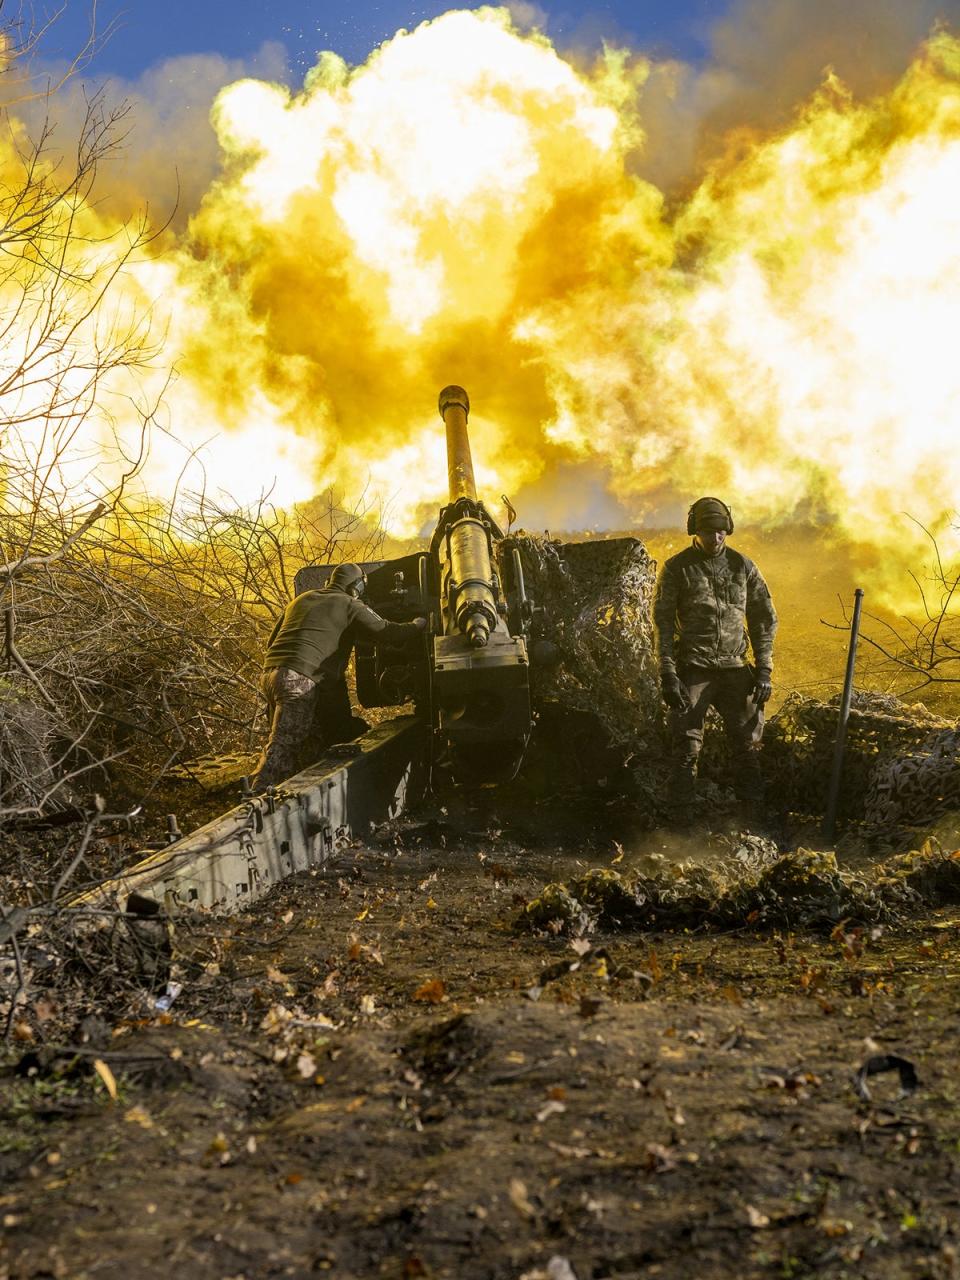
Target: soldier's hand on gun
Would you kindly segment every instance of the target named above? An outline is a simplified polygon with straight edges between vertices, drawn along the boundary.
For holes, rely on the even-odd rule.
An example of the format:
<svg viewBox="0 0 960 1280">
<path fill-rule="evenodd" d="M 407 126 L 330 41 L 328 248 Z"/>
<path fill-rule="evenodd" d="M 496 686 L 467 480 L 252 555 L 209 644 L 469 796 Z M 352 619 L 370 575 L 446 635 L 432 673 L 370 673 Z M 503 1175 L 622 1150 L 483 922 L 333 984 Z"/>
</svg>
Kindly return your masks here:
<svg viewBox="0 0 960 1280">
<path fill-rule="evenodd" d="M 753 699 L 757 706 L 762 708 L 770 698 L 772 694 L 771 672 L 763 669 L 757 669 L 753 689 Z"/>
<path fill-rule="evenodd" d="M 691 705 L 689 695 L 675 672 L 664 669 L 661 673 L 661 689 L 663 701 L 669 709 L 680 712 L 688 710 Z"/>
</svg>

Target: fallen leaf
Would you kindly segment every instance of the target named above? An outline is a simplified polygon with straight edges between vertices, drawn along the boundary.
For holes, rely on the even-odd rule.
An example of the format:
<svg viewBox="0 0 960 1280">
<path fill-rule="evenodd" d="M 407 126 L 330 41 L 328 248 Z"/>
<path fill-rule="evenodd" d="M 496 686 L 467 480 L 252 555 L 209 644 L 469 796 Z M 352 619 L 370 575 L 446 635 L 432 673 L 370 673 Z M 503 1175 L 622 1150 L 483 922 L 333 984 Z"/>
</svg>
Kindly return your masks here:
<svg viewBox="0 0 960 1280">
<path fill-rule="evenodd" d="M 116 1101 L 118 1096 L 117 1085 L 114 1075 L 109 1066 L 102 1059 L 95 1059 L 92 1066 L 102 1081 L 112 1101 Z"/>
<path fill-rule="evenodd" d="M 536 1113 L 536 1119 L 538 1123 L 542 1123 L 552 1115 L 565 1113 L 566 1107 L 564 1103 L 560 1101 L 551 1099 Z"/>
<path fill-rule="evenodd" d="M 770 1218 L 752 1205 L 748 1204 L 745 1207 L 749 1224 L 752 1229 L 758 1230 L 766 1228 L 770 1225 Z"/>
<path fill-rule="evenodd" d="M 443 1000 L 445 993 L 445 985 L 443 981 L 438 979 L 431 979 L 422 983 L 413 996 L 414 1000 L 438 1004 Z"/>
<path fill-rule="evenodd" d="M 290 1021 L 293 1015 L 281 1004 L 271 1005 L 261 1021 L 260 1028 L 268 1035 L 278 1035 Z"/>
<path fill-rule="evenodd" d="M 266 973 L 266 977 L 269 982 L 281 984 L 286 984 L 289 980 L 289 975 L 285 974 L 277 968 L 271 965 L 267 967 Z"/>
<path fill-rule="evenodd" d="M 528 1196 L 526 1185 L 522 1180 L 515 1178 L 510 1180 L 509 1189 L 509 1198 L 516 1210 L 525 1218 L 535 1217 L 536 1211 Z"/>
<path fill-rule="evenodd" d="M 293 910 L 289 910 L 285 912 L 281 918 L 284 924 L 288 924 L 292 921 L 294 914 Z"/>
<path fill-rule="evenodd" d="M 579 1280 L 568 1259 L 559 1255 L 554 1255 L 548 1262 L 546 1274 L 549 1280 Z"/>
<path fill-rule="evenodd" d="M 124 1114 L 124 1120 L 128 1123 L 134 1123 L 147 1130 L 154 1128 L 154 1123 L 148 1112 L 141 1105 L 134 1105 L 127 1110 Z"/>
<path fill-rule="evenodd" d="M 229 1148 L 229 1142 L 223 1132 L 219 1132 L 211 1142 L 205 1154 L 205 1159 L 217 1159 L 220 1165 L 225 1165 L 230 1163 L 232 1157 Z"/>
<path fill-rule="evenodd" d="M 367 1100 L 367 1096 L 358 1096 L 350 1101 L 345 1108 L 346 1113 L 354 1113 L 364 1106 Z"/>
<path fill-rule="evenodd" d="M 584 938 L 576 938 L 571 940 L 570 946 L 578 956 L 583 956 L 591 950 L 592 945 L 590 941 Z"/>
<path fill-rule="evenodd" d="M 438 905 L 434 899 L 431 896 L 426 903 L 426 907 L 429 909 L 438 909 Z"/>
<path fill-rule="evenodd" d="M 298 1056 L 296 1063 L 296 1067 L 299 1075 L 305 1079 L 309 1079 L 315 1076 L 317 1071 L 317 1065 L 313 1056 L 309 1052 L 305 1051 Z"/>
<path fill-rule="evenodd" d="M 370 1015 L 374 1013 L 376 1008 L 376 1004 L 375 997 L 370 994 L 364 994 L 360 1000 L 360 1012 L 365 1015 Z"/>
<path fill-rule="evenodd" d="M 660 1144 L 651 1143 L 646 1145 L 645 1156 L 645 1166 L 648 1172 L 663 1173 L 676 1169 L 676 1159 L 672 1150 Z"/>
<path fill-rule="evenodd" d="M 661 966 L 655 949 L 651 946 L 648 953 L 648 971 L 654 982 L 659 982 L 663 977 L 663 970 Z"/>
</svg>

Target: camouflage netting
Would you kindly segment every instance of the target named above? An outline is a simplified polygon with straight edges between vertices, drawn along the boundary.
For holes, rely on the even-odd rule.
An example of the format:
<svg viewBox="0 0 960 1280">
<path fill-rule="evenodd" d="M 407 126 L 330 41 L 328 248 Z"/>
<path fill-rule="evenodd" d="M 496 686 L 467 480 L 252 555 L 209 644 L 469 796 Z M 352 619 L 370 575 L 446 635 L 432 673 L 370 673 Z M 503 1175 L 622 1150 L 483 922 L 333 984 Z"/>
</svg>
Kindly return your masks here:
<svg viewBox="0 0 960 1280">
<path fill-rule="evenodd" d="M 653 636 L 652 609 L 656 567 L 640 540 L 629 538 L 564 543 L 544 537 L 520 534 L 509 539 L 520 551 L 527 594 L 537 610 L 532 639 L 556 644 L 561 657 L 561 665 L 550 668 L 532 664 L 531 677 L 535 705 L 557 704 L 567 710 L 598 717 L 611 743 L 632 752 L 645 751 L 659 741 L 662 719 Z"/>
<path fill-rule="evenodd" d="M 752 838 L 755 848 L 735 849 L 728 859 L 712 866 L 686 862 L 648 874 L 623 874 L 598 867 L 565 884 L 550 884 L 521 912 L 517 926 L 577 936 L 597 928 L 686 928 L 704 925 L 723 928 L 744 926 L 831 929 L 842 919 L 862 924 L 890 921 L 918 907 L 960 902 L 960 852 L 946 854 L 935 841 L 927 841 L 921 850 L 894 857 L 863 872 L 840 871 L 834 854 L 802 849 L 780 856 L 772 844 Z"/>
<path fill-rule="evenodd" d="M 889 832 L 925 825 L 946 809 L 960 807 L 960 738 L 951 722 L 931 714 L 922 704 L 904 704 L 893 696 L 867 693 L 854 694 L 848 726 L 839 809 L 840 819 L 863 823 L 868 831 Z M 764 768 L 770 792 L 782 809 L 807 815 L 824 812 L 836 738 L 839 697 L 823 702 L 791 693 L 768 725 L 764 743 Z"/>
</svg>

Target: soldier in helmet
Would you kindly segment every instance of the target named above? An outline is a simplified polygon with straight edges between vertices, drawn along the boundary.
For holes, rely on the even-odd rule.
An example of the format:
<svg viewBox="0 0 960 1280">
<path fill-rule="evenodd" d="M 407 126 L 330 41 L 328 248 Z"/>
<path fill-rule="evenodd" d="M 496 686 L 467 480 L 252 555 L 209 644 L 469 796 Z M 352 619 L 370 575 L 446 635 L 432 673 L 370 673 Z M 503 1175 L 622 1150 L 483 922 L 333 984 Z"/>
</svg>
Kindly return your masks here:
<svg viewBox="0 0 960 1280">
<path fill-rule="evenodd" d="M 688 813 L 695 794 L 695 781 L 707 710 L 713 705 L 721 715 L 734 758 L 736 791 L 740 799 L 754 805 L 763 798 L 759 755 L 765 704 L 771 695 L 772 651 L 778 621 L 768 587 L 755 564 L 725 543 L 734 526 L 730 508 L 716 497 L 701 497 L 689 508 L 686 531 L 693 536 L 691 545 L 665 562 L 657 584 L 653 616 L 658 640 L 662 696 L 668 708 L 672 742 L 669 805 L 675 814 Z M 748 646 L 752 650 L 753 666 L 747 664 Z"/>
<path fill-rule="evenodd" d="M 423 631 L 427 624 L 422 617 L 404 625 L 387 621 L 360 601 L 367 582 L 361 566 L 345 562 L 337 566 L 324 589 L 304 591 L 291 601 L 271 633 L 260 686 L 267 699 L 270 724 L 269 736 L 251 785 L 259 791 L 287 779 L 316 758 L 324 745 L 357 736 L 344 674 L 358 633 L 379 643 L 398 644 Z"/>
</svg>

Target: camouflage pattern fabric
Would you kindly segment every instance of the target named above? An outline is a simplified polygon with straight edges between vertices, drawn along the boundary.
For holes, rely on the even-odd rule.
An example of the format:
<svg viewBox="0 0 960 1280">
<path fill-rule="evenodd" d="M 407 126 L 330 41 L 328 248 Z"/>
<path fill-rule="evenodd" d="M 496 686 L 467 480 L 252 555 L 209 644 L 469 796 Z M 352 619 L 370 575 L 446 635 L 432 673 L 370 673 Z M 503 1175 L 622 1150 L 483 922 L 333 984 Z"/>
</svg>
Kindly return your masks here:
<svg viewBox="0 0 960 1280">
<path fill-rule="evenodd" d="M 722 719 L 733 770 L 734 787 L 739 800 L 756 801 L 762 799 L 762 781 L 759 763 L 759 751 L 764 725 L 764 711 L 753 698 L 754 672 L 749 666 L 708 671 L 695 668 L 680 668 L 679 676 L 690 700 L 689 708 L 670 712 L 668 720 L 673 764 L 669 799 L 672 807 L 688 804 L 694 796 L 694 779 L 703 742 L 705 721 L 709 710 L 714 707 Z"/>
<path fill-rule="evenodd" d="M 277 667 L 265 671 L 259 685 L 267 700 L 270 730 L 259 765 L 250 783 L 256 791 L 276 785 L 297 773 L 309 762 L 317 689 L 315 681 L 287 667 Z"/>
<path fill-rule="evenodd" d="M 933 714 L 921 704 L 906 704 L 891 695 L 856 691 L 849 718 L 838 814 L 843 821 L 863 824 L 866 833 L 894 837 L 898 831 L 928 823 L 948 809 L 960 808 L 960 740 L 955 723 Z M 764 767 L 769 789 L 784 810 L 809 816 L 824 813 L 837 730 L 839 694 L 824 702 L 792 692 L 768 722 L 764 751 Z M 709 733 L 700 772 L 719 777 L 724 770 L 726 742 L 718 735 Z"/>
<path fill-rule="evenodd" d="M 692 545 L 665 562 L 658 581 L 653 610 L 661 669 L 673 671 L 682 666 L 711 669 L 744 667 L 749 640 L 757 669 L 772 671 L 772 650 L 778 619 L 766 583 L 754 563 L 728 546 L 716 556 L 708 556 Z"/>
<path fill-rule="evenodd" d="M 952 727 L 930 735 L 913 750 L 894 759 L 878 761 L 867 789 L 864 818 L 869 828 L 876 832 L 920 827 L 945 812 L 960 810 L 960 732 Z"/>
</svg>

